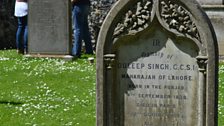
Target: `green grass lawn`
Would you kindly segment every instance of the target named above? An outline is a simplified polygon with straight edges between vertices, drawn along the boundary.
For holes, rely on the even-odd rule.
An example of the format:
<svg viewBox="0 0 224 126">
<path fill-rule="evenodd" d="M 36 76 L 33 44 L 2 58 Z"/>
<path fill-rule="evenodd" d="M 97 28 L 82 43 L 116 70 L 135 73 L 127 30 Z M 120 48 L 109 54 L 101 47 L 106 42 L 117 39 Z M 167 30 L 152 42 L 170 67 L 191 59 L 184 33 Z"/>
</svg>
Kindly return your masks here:
<svg viewBox="0 0 224 126">
<path fill-rule="evenodd" d="M 219 121 L 218 119 L 219 125 L 220 126 L 224 126 L 224 63 L 220 63 L 219 68 L 219 99 L 218 103 L 219 105 L 218 109 L 219 113 L 218 117 L 219 115 Z"/>
<path fill-rule="evenodd" d="M 91 126 L 95 125 L 95 94 L 95 79 L 96 73 L 95 68 L 95 64 L 90 64 L 87 59 L 84 57 L 75 61 L 65 62 L 67 61 L 53 59 L 29 58 L 25 58 L 20 55 L 17 55 L 15 50 L 10 50 L 6 51 L 0 51 L 0 120 L 1 126 L 75 126 Z"/>
<path fill-rule="evenodd" d="M 0 51 L 0 125 L 3 126 L 94 126 L 96 118 L 95 111 L 96 104 L 95 97 L 96 93 L 95 88 L 96 83 L 95 82 L 96 73 L 95 64 L 90 64 L 87 59 L 90 56 L 83 56 L 82 58 L 75 61 L 66 61 L 54 59 L 32 58 L 25 58 L 21 55 L 18 55 L 15 50 L 7 50 L 3 51 Z M 224 126 L 224 64 L 220 64 L 219 77 L 219 126 Z"/>
</svg>

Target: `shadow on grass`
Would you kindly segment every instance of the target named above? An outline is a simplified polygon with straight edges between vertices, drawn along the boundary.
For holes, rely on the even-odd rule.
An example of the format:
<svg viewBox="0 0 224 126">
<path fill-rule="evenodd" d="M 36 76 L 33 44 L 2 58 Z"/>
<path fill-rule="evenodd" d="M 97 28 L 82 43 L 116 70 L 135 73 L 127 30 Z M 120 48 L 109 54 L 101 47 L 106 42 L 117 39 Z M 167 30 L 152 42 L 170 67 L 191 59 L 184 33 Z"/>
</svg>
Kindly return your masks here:
<svg viewBox="0 0 224 126">
<path fill-rule="evenodd" d="M 0 104 L 15 105 L 21 105 L 25 103 L 20 102 L 8 101 L 0 101 Z"/>
</svg>

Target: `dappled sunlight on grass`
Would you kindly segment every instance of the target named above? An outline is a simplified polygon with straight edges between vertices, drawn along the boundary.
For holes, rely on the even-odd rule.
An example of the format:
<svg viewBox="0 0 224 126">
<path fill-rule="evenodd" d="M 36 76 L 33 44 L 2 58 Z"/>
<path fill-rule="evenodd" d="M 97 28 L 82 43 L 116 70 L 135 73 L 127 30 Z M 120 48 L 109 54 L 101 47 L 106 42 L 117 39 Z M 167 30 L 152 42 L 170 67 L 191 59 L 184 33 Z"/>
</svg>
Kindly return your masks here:
<svg viewBox="0 0 224 126">
<path fill-rule="evenodd" d="M 5 51 L 0 51 L 0 87 L 1 85 L 0 94 L 0 123 L 6 125 L 43 125 L 67 125 L 65 126 L 76 125 L 86 126 L 95 125 L 95 77 L 95 64 L 90 64 L 86 58 L 79 59 L 75 61 L 66 61 L 57 59 L 43 58 L 26 58 L 20 55 L 16 54 L 15 50 L 9 50 Z"/>
</svg>

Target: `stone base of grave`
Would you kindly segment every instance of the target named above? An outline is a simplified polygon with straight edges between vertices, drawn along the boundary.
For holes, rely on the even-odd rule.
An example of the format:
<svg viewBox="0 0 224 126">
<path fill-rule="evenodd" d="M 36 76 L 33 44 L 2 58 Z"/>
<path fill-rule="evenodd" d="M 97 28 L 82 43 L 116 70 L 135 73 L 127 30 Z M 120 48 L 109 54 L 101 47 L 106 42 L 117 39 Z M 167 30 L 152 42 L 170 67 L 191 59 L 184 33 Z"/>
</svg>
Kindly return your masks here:
<svg viewBox="0 0 224 126">
<path fill-rule="evenodd" d="M 75 58 L 71 55 L 57 55 L 43 54 L 27 54 L 25 55 L 24 56 L 24 57 L 31 58 L 51 58 L 62 59 L 68 61 L 70 61 L 74 59 Z"/>
</svg>

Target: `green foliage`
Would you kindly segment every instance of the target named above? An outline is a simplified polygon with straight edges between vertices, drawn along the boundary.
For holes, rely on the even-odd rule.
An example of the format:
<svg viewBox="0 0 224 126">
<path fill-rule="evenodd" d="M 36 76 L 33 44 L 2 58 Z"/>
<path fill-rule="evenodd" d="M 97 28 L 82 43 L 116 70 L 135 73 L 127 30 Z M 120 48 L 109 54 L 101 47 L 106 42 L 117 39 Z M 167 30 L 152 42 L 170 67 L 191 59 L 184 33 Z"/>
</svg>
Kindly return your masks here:
<svg viewBox="0 0 224 126">
<path fill-rule="evenodd" d="M 82 58 L 75 61 L 67 62 L 63 60 L 53 59 L 45 58 L 47 59 L 39 58 L 25 58 L 17 54 L 15 50 L 10 50 L 8 51 L 0 51 L 0 118 L 1 126 L 21 126 L 28 125 L 32 126 L 36 125 L 47 126 L 71 126 L 69 125 L 91 126 L 95 125 L 95 72 L 95 64 L 91 64 L 87 61 L 88 56 Z"/>
</svg>

